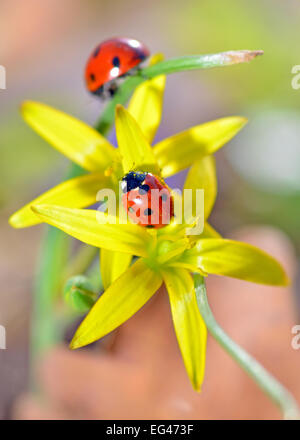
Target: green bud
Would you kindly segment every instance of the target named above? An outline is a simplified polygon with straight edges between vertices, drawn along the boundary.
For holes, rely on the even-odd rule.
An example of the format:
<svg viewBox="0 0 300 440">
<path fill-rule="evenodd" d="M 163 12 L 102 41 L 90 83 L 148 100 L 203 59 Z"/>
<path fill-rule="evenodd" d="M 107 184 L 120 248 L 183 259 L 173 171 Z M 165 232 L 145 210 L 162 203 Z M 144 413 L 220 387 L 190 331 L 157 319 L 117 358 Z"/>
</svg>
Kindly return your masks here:
<svg viewBox="0 0 300 440">
<path fill-rule="evenodd" d="M 97 295 L 94 291 L 93 285 L 91 283 L 88 278 L 82 275 L 78 275 L 71 278 L 65 284 L 63 292 L 66 303 L 74 310 L 80 313 L 84 313 L 90 310 L 92 306 L 93 306 L 97 299 Z"/>
</svg>

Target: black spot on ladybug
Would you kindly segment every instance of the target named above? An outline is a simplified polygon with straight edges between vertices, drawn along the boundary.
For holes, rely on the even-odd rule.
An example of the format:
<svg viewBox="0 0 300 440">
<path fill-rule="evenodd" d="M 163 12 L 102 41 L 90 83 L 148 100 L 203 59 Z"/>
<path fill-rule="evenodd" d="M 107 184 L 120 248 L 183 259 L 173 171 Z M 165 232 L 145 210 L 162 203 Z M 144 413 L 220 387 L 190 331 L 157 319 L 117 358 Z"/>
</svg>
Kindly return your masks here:
<svg viewBox="0 0 300 440">
<path fill-rule="evenodd" d="M 145 184 L 144 184 L 140 186 L 139 189 L 139 194 L 141 195 L 145 195 L 149 190 L 150 189 L 149 185 Z"/>
<path fill-rule="evenodd" d="M 113 66 L 119 68 L 120 66 L 120 58 L 117 56 L 115 56 L 112 60 L 112 62 Z"/>
<path fill-rule="evenodd" d="M 124 185 L 124 189 L 123 186 L 122 187 L 124 193 L 131 191 L 131 190 L 141 186 L 146 177 L 146 173 L 136 172 L 129 172 L 128 174 L 123 177 L 122 181 L 125 182 L 126 182 L 127 186 Z"/>
<path fill-rule="evenodd" d="M 94 59 L 96 57 L 97 57 L 100 51 L 101 45 L 99 45 L 95 50 L 93 54 Z"/>
<path fill-rule="evenodd" d="M 166 194 L 162 194 L 161 196 L 161 200 L 164 202 L 166 202 L 168 199 L 168 195 Z"/>
<path fill-rule="evenodd" d="M 148 208 L 144 210 L 144 215 L 149 216 L 154 212 L 149 208 Z"/>
<path fill-rule="evenodd" d="M 140 62 L 141 62 L 147 58 L 147 55 L 141 50 L 137 49 L 135 52 L 134 57 L 133 55 L 133 60 L 140 60 Z"/>
<path fill-rule="evenodd" d="M 94 74 L 92 74 L 94 73 L 90 74 L 90 80 L 94 82 L 95 80 L 96 79 Z"/>
</svg>

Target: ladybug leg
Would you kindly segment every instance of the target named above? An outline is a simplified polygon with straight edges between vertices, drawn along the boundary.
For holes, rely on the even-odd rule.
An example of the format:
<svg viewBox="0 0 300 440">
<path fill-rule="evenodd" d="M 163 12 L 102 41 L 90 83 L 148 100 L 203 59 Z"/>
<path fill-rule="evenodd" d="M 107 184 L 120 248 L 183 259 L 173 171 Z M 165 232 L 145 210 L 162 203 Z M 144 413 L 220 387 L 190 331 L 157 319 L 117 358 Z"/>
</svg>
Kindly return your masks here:
<svg viewBox="0 0 300 440">
<path fill-rule="evenodd" d="M 137 67 L 136 70 L 136 74 L 140 76 L 144 79 L 146 80 L 151 79 L 146 75 L 144 74 L 144 70 L 140 67 Z"/>
<path fill-rule="evenodd" d="M 98 97 L 102 100 L 105 100 L 106 98 L 106 93 L 104 87 L 105 86 L 102 86 L 97 89 L 97 90 L 93 92 L 94 95 Z"/>
<path fill-rule="evenodd" d="M 107 90 L 110 97 L 113 97 L 118 89 L 118 86 L 116 81 L 111 81 L 109 84 L 108 90 Z"/>
<path fill-rule="evenodd" d="M 121 77 L 124 78 L 130 76 L 140 76 L 145 79 L 149 79 L 148 76 L 147 76 L 143 74 L 143 70 L 140 66 L 136 66 L 134 67 L 128 71 L 124 73 Z"/>
<path fill-rule="evenodd" d="M 126 72 L 119 77 L 120 78 L 126 78 L 132 75 L 131 70 L 127 72 Z"/>
<path fill-rule="evenodd" d="M 108 99 L 113 97 L 118 89 L 118 86 L 117 81 L 110 81 L 102 86 L 96 94 L 99 97 L 104 101 Z"/>
</svg>

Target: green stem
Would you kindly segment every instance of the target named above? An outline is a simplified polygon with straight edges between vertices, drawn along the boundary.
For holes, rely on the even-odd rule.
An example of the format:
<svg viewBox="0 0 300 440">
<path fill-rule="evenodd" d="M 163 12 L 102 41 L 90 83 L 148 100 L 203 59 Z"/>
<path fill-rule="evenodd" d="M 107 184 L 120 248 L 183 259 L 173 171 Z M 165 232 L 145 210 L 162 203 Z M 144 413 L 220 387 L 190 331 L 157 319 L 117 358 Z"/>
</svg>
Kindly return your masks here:
<svg viewBox="0 0 300 440">
<path fill-rule="evenodd" d="M 63 278 L 62 269 L 65 265 L 62 259 L 66 254 L 69 247 L 70 238 L 60 230 L 52 227 L 48 227 L 41 247 L 38 267 L 35 282 L 33 304 L 33 312 L 31 330 L 30 346 L 31 380 L 34 386 L 33 379 L 35 372 L 35 360 L 39 356 L 46 350 L 57 343 L 62 340 L 63 326 L 58 324 L 56 317 L 56 309 L 55 299 L 59 290 L 62 285 Z M 83 174 L 85 171 L 75 164 L 72 164 L 69 172 L 65 178 L 68 179 Z M 69 268 L 70 271 L 79 270 L 79 266 L 83 263 L 85 265 L 87 256 L 83 250 L 84 255 L 78 256 L 78 260 L 73 260 L 77 267 Z M 105 136 L 110 128 L 113 121 L 109 124 L 102 124 L 101 133 Z M 90 254 L 87 259 L 90 260 Z"/>
<path fill-rule="evenodd" d="M 41 251 L 35 284 L 34 293 L 33 321 L 32 328 L 32 355 L 34 359 L 36 354 L 47 348 L 57 341 L 58 337 L 58 329 L 53 326 L 53 313 L 51 313 L 53 304 L 53 297 L 57 290 L 59 283 L 59 279 L 58 275 L 61 265 L 64 264 L 67 245 L 65 234 L 57 234 L 57 230 L 51 226 L 47 230 L 42 243 Z M 52 255 L 56 255 L 58 257 L 52 260 Z"/>
<path fill-rule="evenodd" d="M 300 411 L 296 401 L 289 391 L 284 388 L 265 368 L 230 338 L 218 324 L 215 319 L 209 306 L 206 291 L 204 279 L 201 275 L 195 273 L 194 278 L 197 301 L 200 312 L 206 324 L 209 331 L 216 340 L 225 350 L 244 370 L 270 398 L 279 407 L 283 414 L 284 419 L 300 419 Z"/>
<path fill-rule="evenodd" d="M 162 74 L 169 74 L 189 70 L 213 68 L 227 66 L 240 63 L 249 62 L 256 57 L 263 54 L 263 51 L 259 50 L 254 51 L 244 50 L 240 50 L 236 51 L 230 51 L 213 54 L 186 56 L 165 60 L 147 67 L 142 71 L 142 75 L 149 79 Z"/>
<path fill-rule="evenodd" d="M 254 51 L 244 50 L 237 51 L 231 51 L 213 54 L 188 56 L 180 57 L 162 61 L 138 71 L 135 76 L 130 77 L 124 81 L 111 101 L 107 105 L 102 114 L 100 119 L 96 124 L 96 129 L 101 132 L 108 130 L 114 120 L 114 115 L 116 104 L 123 104 L 127 102 L 135 88 L 140 84 L 147 80 L 159 75 L 165 74 L 165 75 L 189 70 L 215 68 L 216 67 L 222 67 L 240 63 L 249 62 L 256 57 L 263 54 L 263 51 L 259 50 Z"/>
<path fill-rule="evenodd" d="M 71 261 L 67 266 L 65 270 L 63 270 L 62 279 L 62 285 L 64 285 L 67 280 L 75 275 L 84 274 L 90 266 L 99 252 L 99 249 L 95 247 L 86 245 L 82 245 L 76 254 L 71 260 Z"/>
<path fill-rule="evenodd" d="M 61 269 L 66 262 L 70 244 L 70 238 L 60 230 L 53 227 L 47 227 L 43 241 L 41 246 L 34 286 L 33 301 L 33 313 L 31 321 L 30 357 L 31 367 L 31 381 L 32 383 L 35 371 L 35 361 L 37 357 L 50 347 L 54 345 L 61 340 L 62 332 L 61 326 L 56 325 L 55 301 L 61 284 Z M 72 165 L 71 169 L 67 176 L 68 179 L 84 173 L 82 169 L 76 165 Z"/>
</svg>

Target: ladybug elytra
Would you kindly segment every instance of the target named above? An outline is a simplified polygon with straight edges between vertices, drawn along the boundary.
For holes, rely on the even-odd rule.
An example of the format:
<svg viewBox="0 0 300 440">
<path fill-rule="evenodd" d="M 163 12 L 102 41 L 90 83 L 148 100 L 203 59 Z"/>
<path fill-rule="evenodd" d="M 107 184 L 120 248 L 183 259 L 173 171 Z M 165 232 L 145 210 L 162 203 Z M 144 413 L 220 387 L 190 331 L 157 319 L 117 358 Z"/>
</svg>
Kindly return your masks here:
<svg viewBox="0 0 300 440">
<path fill-rule="evenodd" d="M 125 175 L 122 180 L 122 187 L 123 193 L 122 200 L 124 208 L 128 213 L 128 217 L 135 223 L 150 228 L 161 228 L 169 224 L 171 219 L 174 215 L 174 202 L 169 188 L 160 178 L 150 173 L 136 171 L 132 171 Z"/>
<path fill-rule="evenodd" d="M 85 71 L 85 78 L 87 87 L 90 92 L 100 97 L 113 96 L 117 89 L 117 79 L 129 73 L 149 56 L 149 50 L 140 42 L 134 39 L 126 38 L 113 38 L 100 43 L 94 50 L 88 60 Z"/>
</svg>

